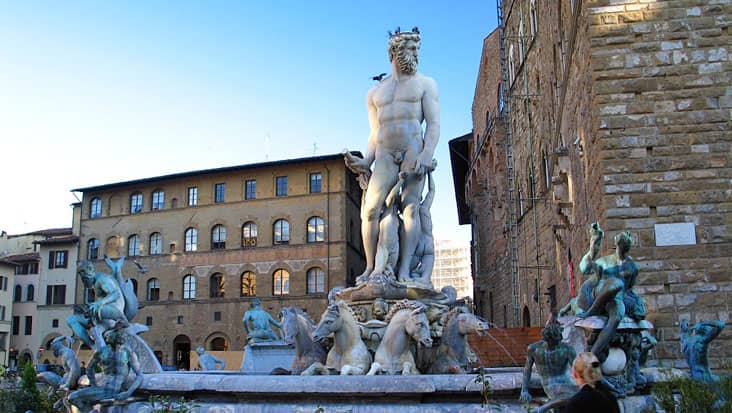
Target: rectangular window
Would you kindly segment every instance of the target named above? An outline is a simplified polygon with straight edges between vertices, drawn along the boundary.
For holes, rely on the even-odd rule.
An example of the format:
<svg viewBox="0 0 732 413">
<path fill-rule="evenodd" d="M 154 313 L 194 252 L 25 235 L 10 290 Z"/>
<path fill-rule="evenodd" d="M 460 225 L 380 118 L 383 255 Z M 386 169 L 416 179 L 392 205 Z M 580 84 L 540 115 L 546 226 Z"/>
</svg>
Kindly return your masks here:
<svg viewBox="0 0 732 413">
<path fill-rule="evenodd" d="M 322 192 L 322 175 L 319 173 L 311 173 L 310 176 L 310 183 L 309 185 L 310 193 L 318 193 Z"/>
<path fill-rule="evenodd" d="M 3 291 L 7 291 L 7 288 L 8 278 L 3 276 L 0 276 L 0 289 Z"/>
<path fill-rule="evenodd" d="M 142 211 L 143 201 L 143 197 L 141 193 L 136 193 L 131 196 L 130 201 L 130 213 L 138 213 Z"/>
<path fill-rule="evenodd" d="M 154 319 L 150 316 L 147 316 L 146 319 L 146 325 L 148 326 L 152 326 L 153 320 Z"/>
<path fill-rule="evenodd" d="M 58 328 L 59 326 L 59 320 L 57 319 L 53 319 L 52 322 L 52 328 Z"/>
<path fill-rule="evenodd" d="M 197 187 L 189 187 L 188 190 L 188 206 L 194 206 L 198 205 L 198 191 Z"/>
<path fill-rule="evenodd" d="M 246 180 L 245 183 L 245 200 L 257 199 L 256 198 L 256 180 Z"/>
<path fill-rule="evenodd" d="M 160 210 L 164 209 L 165 199 L 165 193 L 162 191 L 157 191 L 152 193 L 152 210 Z"/>
<path fill-rule="evenodd" d="M 0 305 L 0 321 L 5 321 L 6 313 L 6 308 L 4 305 Z"/>
<path fill-rule="evenodd" d="M 68 255 L 68 251 L 64 250 L 65 251 L 49 251 L 49 262 L 48 269 L 61 268 L 66 268 L 67 266 Z"/>
<path fill-rule="evenodd" d="M 179 316 L 181 315 L 177 316 L 177 323 L 178 325 L 182 325 L 183 323 L 183 316 Z"/>
<path fill-rule="evenodd" d="M 13 316 L 12 321 L 12 335 L 19 335 L 20 321 L 20 317 L 18 316 Z"/>
<path fill-rule="evenodd" d="M 214 321 L 221 321 L 221 313 L 220 311 L 216 311 L 215 313 L 214 311 Z"/>
<path fill-rule="evenodd" d="M 54 305 L 65 304 L 66 289 L 66 285 L 47 285 L 46 305 Z"/>
<path fill-rule="evenodd" d="M 25 324 L 24 335 L 32 335 L 32 326 L 33 320 L 32 316 L 25 316 Z"/>
<path fill-rule="evenodd" d="M 225 183 L 217 183 L 215 186 L 215 203 L 221 203 L 225 201 Z"/>
<path fill-rule="evenodd" d="M 288 180 L 287 176 L 279 176 L 281 177 L 276 177 L 276 196 L 287 196 L 288 194 Z"/>
</svg>

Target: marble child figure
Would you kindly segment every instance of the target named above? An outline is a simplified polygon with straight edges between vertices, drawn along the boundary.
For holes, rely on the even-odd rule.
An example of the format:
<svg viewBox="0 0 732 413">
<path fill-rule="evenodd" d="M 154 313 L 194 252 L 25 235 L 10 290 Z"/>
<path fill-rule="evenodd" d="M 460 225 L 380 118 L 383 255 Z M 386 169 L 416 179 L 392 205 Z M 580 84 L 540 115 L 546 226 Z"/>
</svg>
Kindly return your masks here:
<svg viewBox="0 0 732 413">
<path fill-rule="evenodd" d="M 368 179 L 361 210 L 362 224 L 361 230 L 366 258 L 366 269 L 358 279 L 360 283 L 366 282 L 375 270 L 380 218 L 387 196 L 398 181 L 400 172 L 409 174 L 401 187 L 401 213 L 403 221 L 403 228 L 399 236 L 399 265 L 397 271 L 398 279 L 410 278 L 410 266 L 422 232 L 420 220 L 420 200 L 424 187 L 426 174 L 432 164 L 435 148 L 439 138 L 439 117 L 438 94 L 435 81 L 417 72 L 418 56 L 421 40 L 419 30 L 415 28 L 408 32 L 399 32 L 390 36 L 388 49 L 393 73 L 369 91 L 367 95 L 367 106 L 371 131 L 368 140 L 368 145 L 364 158 L 359 158 L 349 154 L 345 157 L 347 166 L 364 180 Z M 426 125 L 423 137 L 422 130 L 423 121 Z"/>
</svg>

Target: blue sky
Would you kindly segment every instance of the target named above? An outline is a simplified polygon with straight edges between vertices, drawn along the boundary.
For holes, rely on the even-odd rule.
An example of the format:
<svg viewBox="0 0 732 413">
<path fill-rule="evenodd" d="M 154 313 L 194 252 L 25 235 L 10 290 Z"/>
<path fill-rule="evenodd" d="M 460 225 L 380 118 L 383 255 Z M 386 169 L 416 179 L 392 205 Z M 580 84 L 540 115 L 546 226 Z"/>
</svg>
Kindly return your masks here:
<svg viewBox="0 0 732 413">
<path fill-rule="evenodd" d="M 423 36 L 419 71 L 436 79 L 440 93 L 441 135 L 438 146 L 437 195 L 433 210 L 436 238 L 470 239 L 468 227 L 458 227 L 447 142 L 471 130 L 471 108 L 483 38 L 496 27 L 494 0 L 476 1 L 412 1 L 390 2 L 323 1 L 95 2 L 5 2 L 0 5 L 0 135 L 3 151 L 3 200 L 0 204 L 0 229 L 12 233 L 71 225 L 70 203 L 76 200 L 69 190 L 73 188 L 208 168 L 339 152 L 344 148 L 364 151 L 369 130 L 365 106 L 365 94 L 373 84 L 372 76 L 389 70 L 385 33 L 399 25 L 404 30 L 418 25 Z"/>
</svg>

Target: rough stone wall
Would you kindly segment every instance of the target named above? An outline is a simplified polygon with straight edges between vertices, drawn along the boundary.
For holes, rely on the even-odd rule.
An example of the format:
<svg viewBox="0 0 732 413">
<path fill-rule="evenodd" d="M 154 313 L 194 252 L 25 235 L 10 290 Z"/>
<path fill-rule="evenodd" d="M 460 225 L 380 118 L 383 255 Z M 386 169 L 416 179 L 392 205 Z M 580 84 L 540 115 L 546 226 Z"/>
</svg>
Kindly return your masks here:
<svg viewBox="0 0 732 413">
<path fill-rule="evenodd" d="M 506 158 L 503 148 L 505 140 L 505 126 L 499 113 L 500 57 L 499 32 L 495 31 L 484 39 L 484 47 L 481 59 L 472 112 L 474 137 L 470 153 L 472 161 L 466 189 L 466 199 L 469 205 L 473 230 L 472 249 L 474 285 L 474 297 L 477 313 L 499 326 L 508 326 L 507 314 L 508 308 L 504 311 L 501 296 L 506 295 L 510 302 L 510 281 L 503 276 L 509 271 L 506 258 L 507 244 L 505 236 L 506 223 L 505 202 L 506 197 L 505 174 Z"/>
<path fill-rule="evenodd" d="M 678 323 L 680 319 L 729 321 L 732 284 L 729 268 L 732 252 L 730 166 L 732 99 L 729 26 L 732 19 L 732 1 L 694 1 L 600 0 L 565 2 L 536 2 L 537 30 L 533 37 L 531 1 L 507 0 L 502 3 L 506 27 L 506 54 L 513 44 L 514 58 L 508 58 L 506 69 L 514 75 L 508 98 L 516 173 L 516 188 L 525 202 L 517 202 L 519 238 L 518 251 L 520 270 L 520 325 L 528 318 L 532 326 L 544 321 L 550 310 L 546 289 L 555 285 L 557 306 L 561 306 L 569 300 L 568 265 L 570 252 L 575 267 L 576 287 L 583 280 L 576 267 L 587 248 L 587 225 L 599 220 L 607 235 L 602 255 L 613 253 L 612 237 L 623 229 L 631 232 L 635 244 L 631 254 L 642 268 L 636 288 L 644 297 L 659 340 L 652 363 L 684 365 L 678 344 Z M 655 224 L 693 224 L 691 245 L 666 245 L 657 236 Z M 494 291 L 493 306 L 499 309 L 507 305 L 511 314 L 510 275 L 507 270 L 497 277 L 486 281 L 486 289 Z M 711 345 L 710 356 L 715 367 L 732 355 L 732 330 L 728 329 Z M 479 216 L 474 221 L 476 233 L 496 233 L 501 224 Z M 483 274 L 502 268 L 494 253 Z M 490 183 L 505 183 L 505 175 L 489 173 Z M 476 99 L 485 99 L 491 90 L 476 93 Z M 484 52 L 497 53 L 492 61 L 499 61 L 497 51 L 486 47 Z M 545 169 L 552 183 L 546 186 Z M 543 306 L 540 320 L 537 306 Z"/>
<path fill-rule="evenodd" d="M 678 321 L 689 318 L 692 323 L 717 318 L 729 323 L 732 300 L 732 277 L 729 269 L 732 256 L 732 190 L 730 178 L 732 174 L 730 123 L 732 116 L 732 65 L 729 61 L 731 40 L 732 2 L 719 0 L 656 1 L 589 1 L 587 12 L 592 40 L 592 63 L 599 119 L 598 137 L 602 147 L 601 154 L 604 220 L 610 236 L 621 230 L 631 231 L 636 245 L 631 255 L 642 265 L 637 290 L 643 294 L 660 342 L 655 355 L 660 359 L 679 359 Z M 660 246 L 654 225 L 691 222 L 694 245 Z M 709 353 L 713 365 L 724 364 L 732 355 L 732 329 L 727 328 L 712 345 Z"/>
</svg>

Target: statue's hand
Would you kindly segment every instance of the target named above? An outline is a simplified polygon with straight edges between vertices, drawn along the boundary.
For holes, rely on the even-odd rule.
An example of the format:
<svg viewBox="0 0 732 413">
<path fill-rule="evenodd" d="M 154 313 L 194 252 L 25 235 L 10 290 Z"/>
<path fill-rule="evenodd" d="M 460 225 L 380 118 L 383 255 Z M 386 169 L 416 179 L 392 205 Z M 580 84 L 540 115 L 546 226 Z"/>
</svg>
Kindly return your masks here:
<svg viewBox="0 0 732 413">
<path fill-rule="evenodd" d="M 529 389 L 522 389 L 519 400 L 522 403 L 527 403 L 531 402 L 532 397 L 531 396 L 528 390 Z"/>
<path fill-rule="evenodd" d="M 370 170 L 370 166 L 368 162 L 364 159 L 356 156 L 351 155 L 344 157 L 346 165 L 351 171 L 357 174 L 365 174 L 369 175 L 371 171 Z"/>
</svg>

